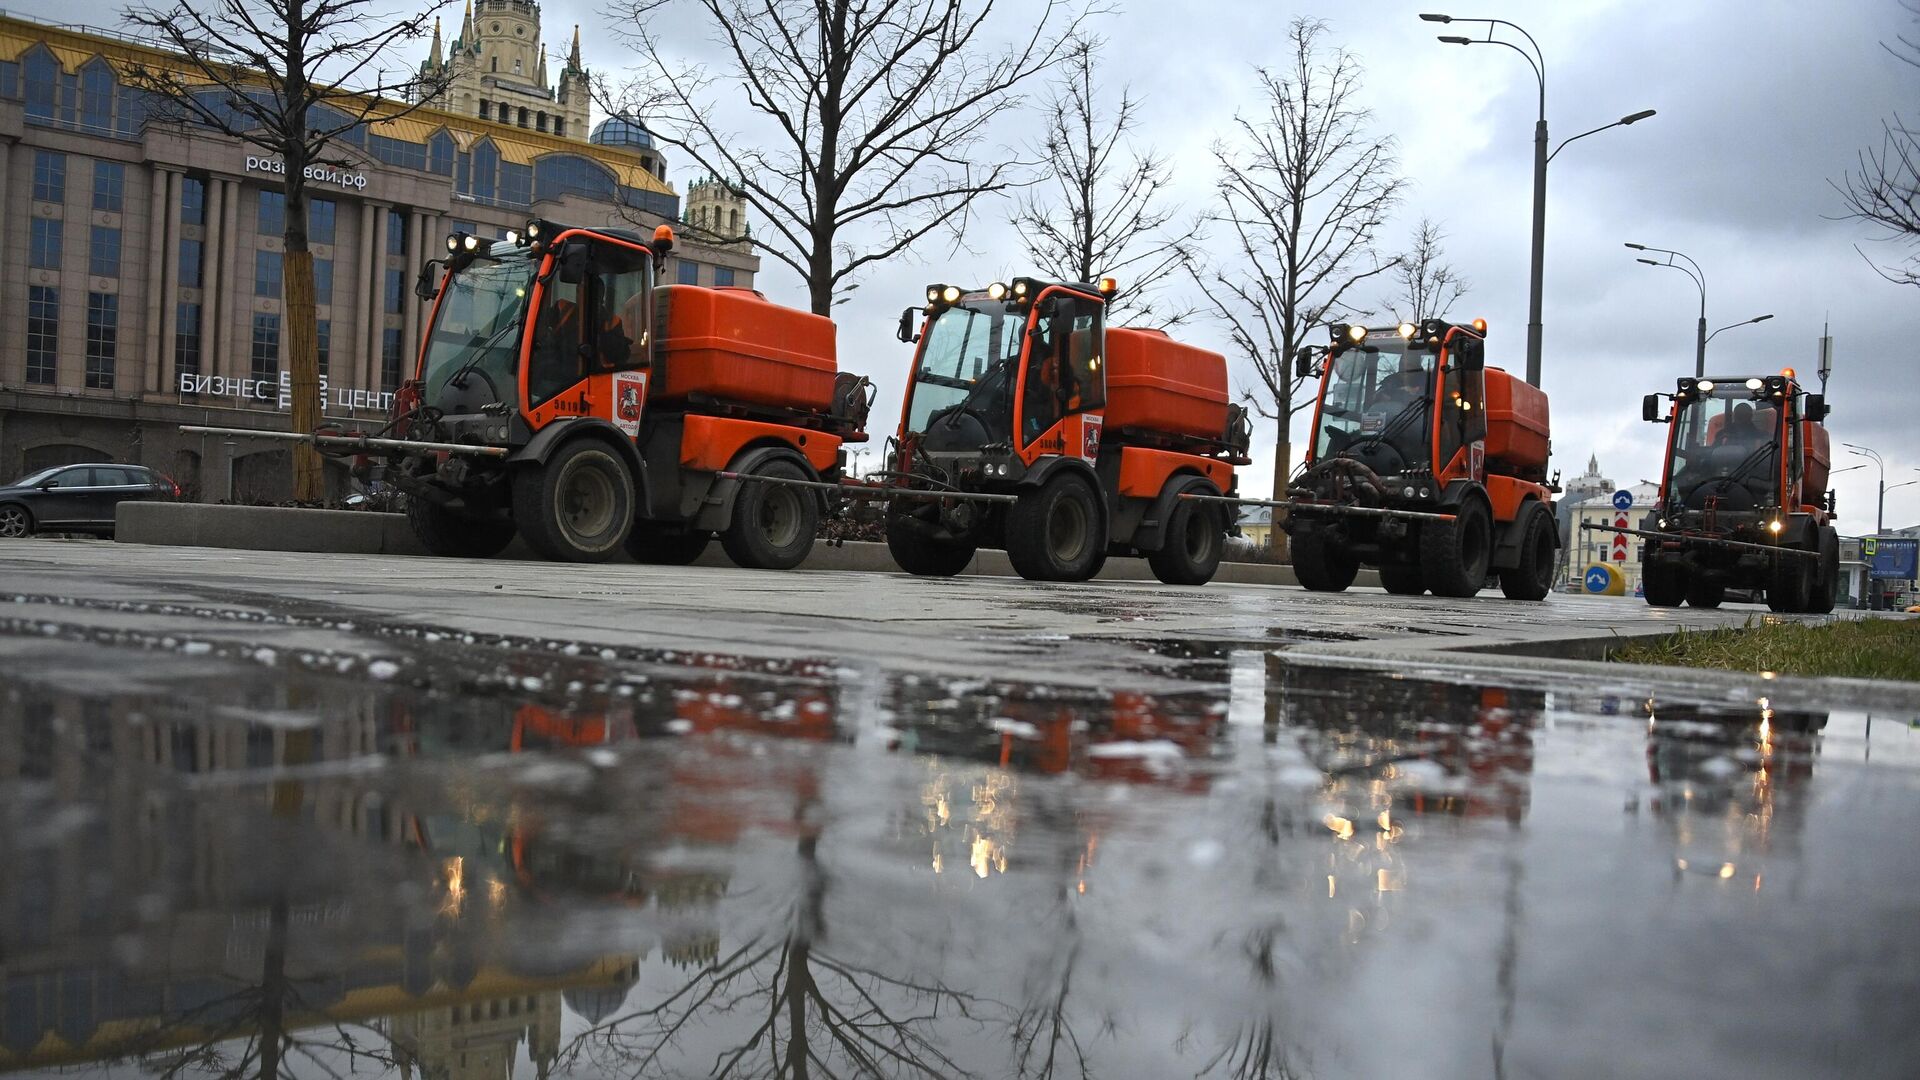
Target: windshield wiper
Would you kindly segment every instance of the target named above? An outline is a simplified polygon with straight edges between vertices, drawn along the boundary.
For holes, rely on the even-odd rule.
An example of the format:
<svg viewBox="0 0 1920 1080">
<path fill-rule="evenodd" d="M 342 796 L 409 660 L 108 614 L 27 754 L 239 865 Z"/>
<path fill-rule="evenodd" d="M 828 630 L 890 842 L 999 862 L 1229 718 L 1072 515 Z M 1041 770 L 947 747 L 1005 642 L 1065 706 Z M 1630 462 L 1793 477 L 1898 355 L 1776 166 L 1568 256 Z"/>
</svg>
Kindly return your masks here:
<svg viewBox="0 0 1920 1080">
<path fill-rule="evenodd" d="M 479 365 L 489 354 L 493 346 L 508 333 L 518 328 L 523 320 L 518 316 L 476 348 L 472 359 L 459 369 L 447 380 L 447 384 L 465 390 L 467 375 L 477 370 Z M 479 372 L 487 379 L 489 386 L 498 398 L 499 394 L 498 388 L 484 372 Z"/>
<path fill-rule="evenodd" d="M 1427 404 L 1427 399 L 1423 396 L 1408 403 L 1383 426 L 1380 431 L 1364 440 L 1368 445 L 1376 445 L 1396 432 L 1401 426 L 1415 415 L 1415 410 Z"/>
</svg>

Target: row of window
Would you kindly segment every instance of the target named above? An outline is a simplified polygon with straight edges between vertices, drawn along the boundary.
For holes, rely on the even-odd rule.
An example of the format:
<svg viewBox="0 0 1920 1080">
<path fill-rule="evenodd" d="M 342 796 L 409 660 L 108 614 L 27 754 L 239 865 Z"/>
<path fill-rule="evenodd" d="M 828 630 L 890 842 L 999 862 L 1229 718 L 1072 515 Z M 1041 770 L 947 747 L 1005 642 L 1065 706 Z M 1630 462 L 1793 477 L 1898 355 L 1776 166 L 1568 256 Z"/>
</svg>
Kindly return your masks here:
<svg viewBox="0 0 1920 1080">
<path fill-rule="evenodd" d="M 36 149 L 33 161 L 32 199 L 39 201 L 64 204 L 66 198 L 67 158 L 65 154 Z M 96 160 L 93 164 L 92 210 L 120 213 L 124 208 L 125 166 L 120 163 Z"/>
<path fill-rule="evenodd" d="M 29 286 L 26 326 L 27 380 L 28 384 L 55 385 L 57 374 L 59 324 L 61 311 L 60 294 L 56 287 Z M 86 313 L 84 386 L 93 389 L 113 390 L 117 353 L 119 297 L 111 293 L 88 292 Z"/>
<path fill-rule="evenodd" d="M 679 285 L 699 285 L 699 264 L 684 260 L 677 260 L 676 280 Z M 733 287 L 736 283 L 736 273 L 734 268 L 721 266 L 714 268 L 712 285 L 716 287 Z"/>
<path fill-rule="evenodd" d="M 478 117 L 483 120 L 495 120 L 504 124 L 513 124 L 517 121 L 517 126 L 524 129 L 529 128 L 542 132 L 549 131 L 549 114 L 543 110 L 532 110 L 523 106 L 517 107 L 509 102 L 494 102 L 487 99 L 480 99 L 478 105 Z M 551 117 L 552 134 L 565 137 L 565 117 L 556 115 Z"/>
<path fill-rule="evenodd" d="M 64 251 L 64 222 L 57 219 L 35 218 L 30 220 L 29 251 L 29 266 L 56 270 L 60 269 Z M 100 277 L 119 277 L 122 249 L 122 232 L 116 227 L 95 225 L 89 227 L 88 274 Z"/>
</svg>

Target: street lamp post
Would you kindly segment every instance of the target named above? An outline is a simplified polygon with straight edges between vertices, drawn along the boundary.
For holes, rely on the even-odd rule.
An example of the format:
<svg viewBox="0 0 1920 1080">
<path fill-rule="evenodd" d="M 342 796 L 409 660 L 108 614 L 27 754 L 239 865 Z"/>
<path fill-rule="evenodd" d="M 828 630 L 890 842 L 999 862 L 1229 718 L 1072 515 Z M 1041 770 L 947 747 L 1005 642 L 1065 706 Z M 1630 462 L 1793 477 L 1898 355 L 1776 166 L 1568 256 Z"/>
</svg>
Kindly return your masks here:
<svg viewBox="0 0 1920 1080">
<path fill-rule="evenodd" d="M 1700 302 L 1696 340 L 1696 378 L 1705 378 L 1704 360 L 1707 343 L 1720 332 L 1738 326 L 1761 322 L 1773 318 L 1771 314 L 1762 315 L 1723 327 L 1709 334 L 1707 328 L 1705 272 L 1695 260 L 1683 253 L 1669 249 L 1654 248 L 1641 244 L 1628 242 L 1623 245 L 1628 249 L 1668 256 L 1665 261 L 1641 257 L 1637 261 L 1648 266 L 1673 268 L 1687 274 L 1697 286 Z M 1682 265 L 1674 259 L 1685 260 L 1686 265 Z"/>
<path fill-rule="evenodd" d="M 1538 85 L 1538 116 L 1535 129 L 1529 313 L 1527 340 L 1527 382 L 1535 386 L 1541 383 L 1543 265 L 1547 166 L 1553 156 L 1572 141 L 1618 126 L 1625 126 L 1655 115 L 1655 110 L 1644 110 L 1572 137 L 1550 152 L 1545 97 L 1544 55 L 1530 34 L 1519 25 L 1503 19 L 1459 18 L 1437 13 L 1421 13 L 1422 21 L 1445 24 L 1457 22 L 1480 24 L 1487 26 L 1487 38 L 1478 39 L 1455 35 L 1439 36 L 1440 42 L 1459 45 L 1498 44 L 1514 50 L 1526 59 L 1535 72 Z M 1494 37 L 1495 26 L 1507 26 L 1525 38 L 1531 50 Z"/>
<path fill-rule="evenodd" d="M 1868 447 L 1843 443 L 1855 456 L 1865 457 L 1878 468 L 1878 500 L 1875 535 L 1881 535 L 1884 531 L 1884 499 L 1887 488 L 1885 483 L 1884 462 L 1880 454 Z"/>
</svg>

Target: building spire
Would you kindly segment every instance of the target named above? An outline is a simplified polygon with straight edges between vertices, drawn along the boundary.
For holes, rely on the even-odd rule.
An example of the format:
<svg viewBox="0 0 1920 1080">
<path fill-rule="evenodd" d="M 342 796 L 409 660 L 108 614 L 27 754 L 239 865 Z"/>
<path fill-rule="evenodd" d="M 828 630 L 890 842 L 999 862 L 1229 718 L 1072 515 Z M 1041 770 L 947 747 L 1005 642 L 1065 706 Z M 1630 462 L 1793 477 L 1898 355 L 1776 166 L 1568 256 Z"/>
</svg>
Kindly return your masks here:
<svg viewBox="0 0 1920 1080">
<path fill-rule="evenodd" d="M 441 28 L 440 18 L 436 15 L 429 62 L 430 66 L 437 68 L 443 65 L 443 58 Z"/>
<path fill-rule="evenodd" d="M 1598 475 L 1597 452 L 1590 455 L 1590 460 L 1588 470 L 1589 475 Z"/>
<path fill-rule="evenodd" d="M 579 24 L 574 24 L 572 45 L 568 63 L 568 69 L 575 72 L 582 70 L 582 64 L 580 52 L 580 31 Z"/>
<path fill-rule="evenodd" d="M 471 0 L 466 0 L 461 33 L 459 41 L 469 48 L 473 48 L 475 44 L 472 17 Z"/>
</svg>

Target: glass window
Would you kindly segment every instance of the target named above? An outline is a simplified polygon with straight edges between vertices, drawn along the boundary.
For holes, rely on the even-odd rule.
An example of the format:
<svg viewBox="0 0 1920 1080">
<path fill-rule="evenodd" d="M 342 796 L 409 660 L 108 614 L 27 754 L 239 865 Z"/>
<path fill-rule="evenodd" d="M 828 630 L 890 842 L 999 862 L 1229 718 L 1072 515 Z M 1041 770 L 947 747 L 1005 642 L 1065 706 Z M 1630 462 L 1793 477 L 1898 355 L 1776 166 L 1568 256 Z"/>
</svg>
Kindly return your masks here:
<svg viewBox="0 0 1920 1080">
<path fill-rule="evenodd" d="M 1426 421 L 1431 407 L 1436 355 L 1423 350 L 1404 352 L 1405 343 L 1395 331 L 1369 337 L 1364 344 L 1346 349 L 1333 360 L 1314 444 L 1316 460 L 1338 455 L 1362 439 L 1390 447 L 1404 463 L 1428 464 L 1431 430 Z M 1388 468 L 1377 471 L 1398 472 L 1387 458 L 1375 458 L 1387 462 Z"/>
<path fill-rule="evenodd" d="M 470 193 L 477 199 L 489 202 L 495 200 L 499 157 L 498 152 L 491 140 L 484 140 L 475 146 L 472 156 Z"/>
<path fill-rule="evenodd" d="M 280 319 L 276 314 L 254 313 L 252 321 L 250 360 L 250 375 L 252 379 L 277 383 L 279 374 Z"/>
<path fill-rule="evenodd" d="M 117 346 L 117 327 L 118 295 L 108 293 L 89 293 L 88 300 L 85 351 L 85 387 L 95 389 L 113 389 Z"/>
<path fill-rule="evenodd" d="M 96 59 L 83 68 L 80 79 L 80 99 L 81 121 L 84 126 L 95 131 L 111 132 L 113 126 L 113 107 L 116 91 L 115 78 L 106 60 Z"/>
<path fill-rule="evenodd" d="M 515 331 L 522 327 L 534 266 L 528 259 L 511 259 L 498 262 L 479 261 L 447 278 L 427 341 L 424 375 L 427 402 L 436 402 L 453 375 L 471 366 L 503 393 L 511 393 L 517 371 L 520 337 Z"/>
<path fill-rule="evenodd" d="M 1780 505 L 1780 488 L 1776 448 L 1784 439 L 1780 411 L 1764 385 L 1759 390 L 1748 389 L 1743 381 L 1716 383 L 1708 393 L 1694 392 L 1678 405 L 1673 432 L 1669 497 L 1689 509 L 1704 510 L 1711 500 L 1724 510 L 1737 511 Z"/>
<path fill-rule="evenodd" d="M 57 219 L 33 218 L 30 224 L 30 266 L 58 270 L 61 265 L 63 250 L 63 222 Z"/>
<path fill-rule="evenodd" d="M 330 305 L 333 282 L 333 260 L 316 258 L 313 263 L 315 300 L 317 304 Z"/>
<path fill-rule="evenodd" d="M 24 80 L 25 117 L 29 122 L 36 121 L 50 122 L 54 119 L 62 71 L 58 62 L 44 45 L 38 45 L 24 57 Z"/>
<path fill-rule="evenodd" d="M 439 131 L 429 138 L 427 145 L 429 171 L 439 175 L 452 175 L 455 145 L 449 134 L 444 131 Z"/>
<path fill-rule="evenodd" d="M 203 283 L 203 241 L 192 239 L 182 239 L 180 249 L 179 275 L 181 286 L 191 288 L 201 288 Z"/>
<path fill-rule="evenodd" d="M 714 272 L 714 286 L 719 287 L 733 287 L 736 283 L 736 273 L 733 267 L 715 267 Z"/>
<path fill-rule="evenodd" d="M 63 204 L 65 195 L 66 158 L 64 154 L 45 151 L 35 151 L 32 196 L 36 200 Z"/>
<path fill-rule="evenodd" d="M 183 178 L 182 191 L 182 223 L 192 225 L 205 225 L 205 204 L 206 186 L 203 180 L 191 176 Z"/>
<path fill-rule="evenodd" d="M 398 328 L 385 328 L 383 332 L 382 345 L 382 389 L 387 392 L 396 391 L 401 381 L 401 372 L 403 360 L 402 331 Z"/>
<path fill-rule="evenodd" d="M 499 167 L 500 177 L 499 201 L 503 203 L 516 206 L 528 206 L 532 200 L 532 168 L 503 161 Z"/>
<path fill-rule="evenodd" d="M 386 253 L 390 256 L 404 256 L 406 252 L 406 219 L 404 214 L 397 210 L 389 210 L 387 224 L 387 242 Z"/>
<path fill-rule="evenodd" d="M 385 164 L 424 171 L 427 167 L 427 146 L 371 133 L 368 136 L 368 151 L 375 159 Z"/>
<path fill-rule="evenodd" d="M 59 293 L 57 288 L 36 285 L 29 287 L 29 292 L 25 332 L 27 358 L 26 379 L 29 384 L 50 385 L 55 384 L 58 347 Z"/>
<path fill-rule="evenodd" d="M 1056 294 L 1036 321 L 1039 334 L 1032 339 L 1022 387 L 1022 443 L 1029 443 L 1043 436 L 1064 417 L 1104 403 L 1104 375 L 1100 363 L 1100 344 L 1103 339 L 1099 303 L 1093 300 Z"/>
<path fill-rule="evenodd" d="M 323 378 L 328 377 L 330 364 L 330 320 L 326 319 L 316 320 L 316 344 L 318 373 Z"/>
<path fill-rule="evenodd" d="M 309 242 L 330 245 L 335 243 L 336 229 L 337 204 L 331 200 L 315 199 L 309 203 L 308 226 Z"/>
<path fill-rule="evenodd" d="M 256 231 L 260 236 L 282 236 L 285 230 L 285 200 L 283 192 L 264 190 L 259 193 L 259 200 Z"/>
<path fill-rule="evenodd" d="M 385 272 L 385 310 L 387 314 L 400 314 L 403 309 L 405 290 L 405 279 L 404 270 L 390 269 Z"/>
<path fill-rule="evenodd" d="M 98 225 L 90 227 L 89 272 L 92 276 L 106 277 L 118 277 L 120 272 L 121 252 L 121 229 Z"/>
<path fill-rule="evenodd" d="M 124 138 L 133 138 L 138 135 L 146 119 L 148 102 L 144 92 L 132 87 L 121 87 L 117 93 L 119 114 L 116 128 L 119 135 Z"/>
<path fill-rule="evenodd" d="M 176 316 L 175 366 L 177 374 L 198 375 L 201 369 L 201 304 L 184 302 L 178 304 Z"/>
<path fill-rule="evenodd" d="M 283 258 L 281 253 L 263 250 L 255 252 L 255 296 L 279 298 L 282 292 L 283 272 Z"/>
<path fill-rule="evenodd" d="M 610 202 L 615 200 L 618 187 L 612 174 L 598 163 L 577 154 L 558 153 L 542 156 L 533 164 L 535 195 L 539 200 L 556 200 L 567 194 L 575 194 L 591 199 Z"/>
<path fill-rule="evenodd" d="M 461 193 L 470 193 L 472 180 L 472 166 L 471 155 L 467 152 L 462 151 L 457 154 L 454 173 L 455 181 L 455 191 Z"/>
<path fill-rule="evenodd" d="M 699 264 L 683 259 L 679 259 L 677 263 L 677 283 L 685 285 L 697 285 L 699 281 Z"/>
<path fill-rule="evenodd" d="M 1003 439 L 1010 434 L 1014 360 L 1019 356 L 1025 315 L 998 302 L 981 301 L 944 309 L 932 319 L 926 331 L 911 396 L 907 425 L 909 431 L 924 432 L 938 416 L 963 408 L 995 426 L 989 435 Z"/>
<path fill-rule="evenodd" d="M 93 210 L 108 212 L 122 212 L 124 201 L 125 168 L 123 164 L 97 160 L 94 164 Z"/>
</svg>

